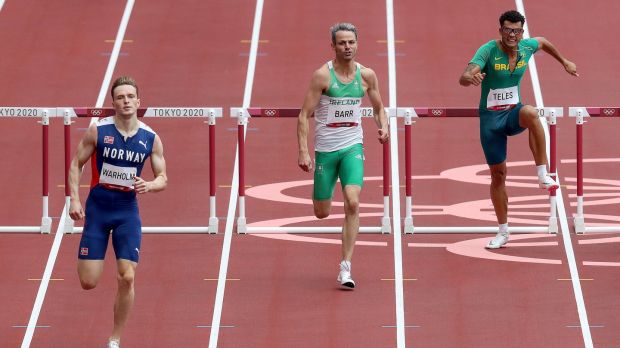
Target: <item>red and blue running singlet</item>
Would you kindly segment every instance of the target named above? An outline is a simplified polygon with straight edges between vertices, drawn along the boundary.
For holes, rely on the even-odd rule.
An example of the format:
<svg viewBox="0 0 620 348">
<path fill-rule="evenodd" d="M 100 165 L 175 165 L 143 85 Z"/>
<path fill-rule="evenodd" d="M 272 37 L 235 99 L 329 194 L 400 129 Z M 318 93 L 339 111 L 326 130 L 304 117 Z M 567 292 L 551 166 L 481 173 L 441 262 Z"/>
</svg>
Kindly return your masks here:
<svg viewBox="0 0 620 348">
<path fill-rule="evenodd" d="M 109 117 L 101 119 L 97 123 L 97 140 L 96 149 L 91 159 L 92 173 L 91 188 L 99 184 L 111 189 L 126 191 L 133 190 L 134 176 L 140 176 L 144 164 L 151 154 L 156 133 L 147 125 L 139 121 L 139 128 L 136 134 L 130 137 L 125 138 L 117 129 L 114 122 L 114 117 Z"/>
</svg>

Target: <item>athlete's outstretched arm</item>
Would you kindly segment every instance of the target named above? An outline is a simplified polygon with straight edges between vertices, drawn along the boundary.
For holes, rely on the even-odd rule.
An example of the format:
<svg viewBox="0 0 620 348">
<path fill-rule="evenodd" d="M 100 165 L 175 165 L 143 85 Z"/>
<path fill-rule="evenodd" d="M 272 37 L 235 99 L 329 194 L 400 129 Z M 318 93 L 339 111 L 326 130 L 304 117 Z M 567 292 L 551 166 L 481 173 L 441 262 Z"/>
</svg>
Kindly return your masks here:
<svg viewBox="0 0 620 348">
<path fill-rule="evenodd" d="M 388 141 L 389 136 L 388 123 L 379 89 L 378 79 L 374 71 L 368 68 L 364 68 L 362 71 L 362 75 L 367 85 L 367 94 L 373 108 L 373 115 L 378 128 L 378 139 L 382 144 Z"/>
<path fill-rule="evenodd" d="M 88 129 L 79 144 L 75 155 L 70 165 L 68 181 L 70 190 L 70 200 L 69 215 L 74 220 L 79 220 L 85 217 L 85 213 L 81 204 L 79 194 L 79 184 L 83 168 L 85 164 L 92 155 L 95 150 L 97 135 L 97 129 L 96 124 L 92 124 Z"/>
<path fill-rule="evenodd" d="M 309 124 L 309 120 L 318 104 L 325 85 L 328 84 L 329 74 L 327 74 L 327 83 L 326 80 L 325 72 L 320 69 L 313 73 L 310 85 L 304 100 L 298 119 L 297 128 L 298 148 L 299 152 L 298 157 L 298 166 L 304 171 L 309 172 L 313 168 L 312 160 L 309 154 L 307 140 Z"/>
<path fill-rule="evenodd" d="M 538 37 L 534 38 L 539 42 L 539 48 L 555 58 L 559 62 L 560 62 L 568 73 L 574 76 L 578 76 L 576 64 L 563 57 L 560 52 L 556 49 L 554 45 L 545 38 L 543 37 Z"/>
<path fill-rule="evenodd" d="M 138 193 L 156 192 L 164 190 L 167 186 L 166 163 L 163 154 L 163 144 L 159 136 L 156 134 L 154 142 L 152 152 L 150 157 L 151 167 L 155 178 L 151 181 L 146 181 L 140 177 L 136 176 L 134 179 L 134 190 Z"/>
<path fill-rule="evenodd" d="M 479 65 L 473 63 L 469 63 L 459 80 L 459 83 L 463 86 L 468 86 L 473 85 L 477 86 L 481 84 L 487 73 L 481 73 L 481 69 Z"/>
</svg>

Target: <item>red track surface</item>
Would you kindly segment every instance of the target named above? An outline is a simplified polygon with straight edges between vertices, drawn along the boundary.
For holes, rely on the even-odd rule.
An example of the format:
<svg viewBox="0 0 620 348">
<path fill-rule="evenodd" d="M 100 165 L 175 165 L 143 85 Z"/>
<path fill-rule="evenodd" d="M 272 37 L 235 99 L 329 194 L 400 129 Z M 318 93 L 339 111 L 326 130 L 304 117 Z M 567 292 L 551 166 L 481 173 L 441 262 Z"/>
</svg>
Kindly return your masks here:
<svg viewBox="0 0 620 348">
<path fill-rule="evenodd" d="M 561 235 L 515 240 L 506 248 L 484 256 L 468 257 L 449 252 L 444 244 L 473 240 L 469 251 L 480 251 L 488 235 L 420 235 L 403 237 L 403 263 L 404 281 L 405 325 L 407 345 L 421 347 L 525 347 L 575 347 L 584 345 L 579 324 L 572 284 L 558 279 L 570 278 Z M 227 279 L 227 283 L 218 342 L 219 347 L 394 347 L 396 343 L 395 326 L 394 282 L 385 279 L 394 278 L 393 235 L 359 236 L 361 241 L 381 242 L 380 246 L 357 245 L 352 272 L 360 286 L 354 291 L 341 291 L 335 282 L 340 245 L 233 235 Z M 136 2 L 114 75 L 130 74 L 140 82 L 142 106 L 219 106 L 225 108 L 242 105 L 249 44 L 240 42 L 251 38 L 254 4 L 238 1 Z M 7 1 L 0 12 L 0 46 L 7 54 L 0 56 L 0 76 L 11 83 L 0 84 L 3 106 L 83 106 L 95 103 L 113 44 L 103 41 L 114 39 L 125 3 Z M 211 325 L 217 281 L 203 280 L 217 278 L 230 189 L 221 186 L 218 191 L 219 236 L 145 235 L 136 288 L 136 305 L 123 339 L 123 347 L 195 347 L 207 345 Z M 385 5 L 381 2 L 361 6 L 352 0 L 339 3 L 337 11 L 328 1 L 295 3 L 280 0 L 265 2 L 259 48 L 251 106 L 299 107 L 313 70 L 332 57 L 327 29 L 336 21 L 351 21 L 360 28 L 359 61 L 378 72 L 384 104 L 389 104 L 387 59 Z M 399 0 L 394 3 L 397 62 L 397 105 L 476 107 L 480 89 L 459 87 L 457 79 L 479 45 L 495 36 L 497 14 L 515 4 L 483 2 L 476 5 L 440 0 L 424 4 Z M 620 13 L 619 5 L 608 0 L 600 3 L 525 1 L 531 36 L 545 36 L 580 67 L 580 79 L 570 78 L 552 58 L 538 53 L 536 60 L 546 106 L 589 106 L 618 104 L 616 60 L 617 46 L 601 47 L 599 42 L 612 42 L 618 32 L 611 13 Z M 51 326 L 36 329 L 32 347 L 101 346 L 111 330 L 115 267 L 109 258 L 101 285 L 90 293 L 80 290 L 75 271 L 75 255 L 80 235 L 66 235 L 51 277 L 65 280 L 51 281 L 37 325 Z M 140 198 L 144 226 L 205 226 L 208 219 L 207 126 L 200 120 L 146 120 L 163 138 L 170 182 L 168 191 Z M 488 186 L 436 178 L 420 179 L 454 168 L 484 164 L 475 119 L 421 120 L 414 125 L 414 206 L 439 206 L 488 199 Z M 3 169 L 0 173 L 4 198 L 0 203 L 0 225 L 38 225 L 40 216 L 40 126 L 33 120 L 0 120 L 0 141 Z M 0 235 L 1 291 L 0 335 L 7 346 L 19 346 L 25 329 L 12 327 L 27 324 L 39 283 L 27 278 L 41 278 L 54 235 Z M 612 347 L 620 341 L 617 267 L 589 266 L 590 261 L 619 262 L 614 242 L 587 245 L 582 242 L 610 236 L 571 236 L 580 277 L 594 280 L 581 282 L 591 326 L 595 347 Z M 256 188 L 265 184 L 312 179 L 296 167 L 295 119 L 251 119 L 247 137 L 246 185 Z M 568 217 L 574 213 L 574 119 L 559 120 L 559 170 Z M 618 120 L 596 119 L 585 125 L 585 158 L 618 158 L 614 143 Z M 262 200 L 247 194 L 247 223 L 312 215 L 311 206 Z M 217 183 L 223 186 L 231 184 L 236 137 L 234 119 L 218 119 L 217 146 Z M 58 217 L 63 208 L 61 119 L 51 124 L 50 215 Z M 494 225 L 492 213 L 483 219 L 428 214 L 416 207 L 416 226 Z M 366 177 L 381 176 L 381 149 L 374 138 L 372 121 L 366 120 Z M 616 163 L 586 164 L 586 178 L 617 180 Z M 509 161 L 531 161 L 526 135 L 510 139 Z M 363 203 L 381 204 L 380 180 L 367 180 L 363 193 Z M 543 204 L 540 190 L 511 186 L 510 197 L 533 196 L 534 203 Z M 541 215 L 518 215 L 519 208 L 513 207 L 511 218 L 525 218 L 544 224 L 546 207 L 524 209 Z M 616 204 L 585 206 L 586 214 L 618 215 Z M 555 260 L 557 264 L 489 260 L 499 255 Z M 309 199 L 311 185 L 285 189 L 287 195 Z M 524 102 L 535 103 L 528 75 L 522 85 Z M 508 175 L 533 176 L 532 166 L 511 167 Z M 73 128 L 74 148 L 88 122 L 80 119 Z M 379 216 L 362 217 L 362 226 L 378 225 Z M 340 217 L 322 222 L 297 225 L 340 225 Z M 379 208 L 363 208 L 362 213 L 381 213 Z M 312 237 L 339 239 L 337 235 Z"/>
</svg>

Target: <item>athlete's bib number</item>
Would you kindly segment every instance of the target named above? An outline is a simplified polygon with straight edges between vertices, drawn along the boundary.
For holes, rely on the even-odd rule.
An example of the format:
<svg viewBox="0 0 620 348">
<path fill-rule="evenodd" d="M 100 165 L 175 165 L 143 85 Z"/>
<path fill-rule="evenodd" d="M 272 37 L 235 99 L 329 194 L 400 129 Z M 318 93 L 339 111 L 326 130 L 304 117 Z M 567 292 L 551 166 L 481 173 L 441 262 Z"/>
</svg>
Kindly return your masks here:
<svg viewBox="0 0 620 348">
<path fill-rule="evenodd" d="M 348 127 L 357 126 L 360 121 L 361 116 L 360 107 L 361 102 L 360 98 L 334 98 L 329 101 L 327 113 L 327 127 Z"/>
<path fill-rule="evenodd" d="M 121 167 L 112 165 L 107 163 L 103 163 L 102 169 L 100 175 L 99 182 L 105 184 L 110 184 L 125 187 L 133 190 L 134 178 L 137 172 L 137 168 L 133 167 Z"/>
<path fill-rule="evenodd" d="M 490 89 L 487 98 L 487 108 L 491 109 L 495 107 L 505 106 L 510 105 L 515 105 L 519 103 L 518 86 L 505 88 L 495 89 Z"/>
</svg>

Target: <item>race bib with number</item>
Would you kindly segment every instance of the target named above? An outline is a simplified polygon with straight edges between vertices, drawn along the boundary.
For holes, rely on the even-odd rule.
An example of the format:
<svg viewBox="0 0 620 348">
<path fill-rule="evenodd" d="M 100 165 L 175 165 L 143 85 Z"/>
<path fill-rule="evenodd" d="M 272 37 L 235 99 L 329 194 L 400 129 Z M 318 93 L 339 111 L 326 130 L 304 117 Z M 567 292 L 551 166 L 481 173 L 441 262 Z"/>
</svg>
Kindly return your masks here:
<svg viewBox="0 0 620 348">
<path fill-rule="evenodd" d="M 350 127 L 357 126 L 360 122 L 361 114 L 360 110 L 361 98 L 332 98 L 328 104 L 327 117 L 327 127 Z"/>
<path fill-rule="evenodd" d="M 112 165 L 104 162 L 100 174 L 99 182 L 105 184 L 110 184 L 125 187 L 133 190 L 134 178 L 137 172 L 137 168 L 133 167 L 121 167 Z"/>
<path fill-rule="evenodd" d="M 487 98 L 487 108 L 491 109 L 498 106 L 515 105 L 519 103 L 519 95 L 517 86 L 512 87 L 496 89 L 490 89 Z"/>
</svg>

